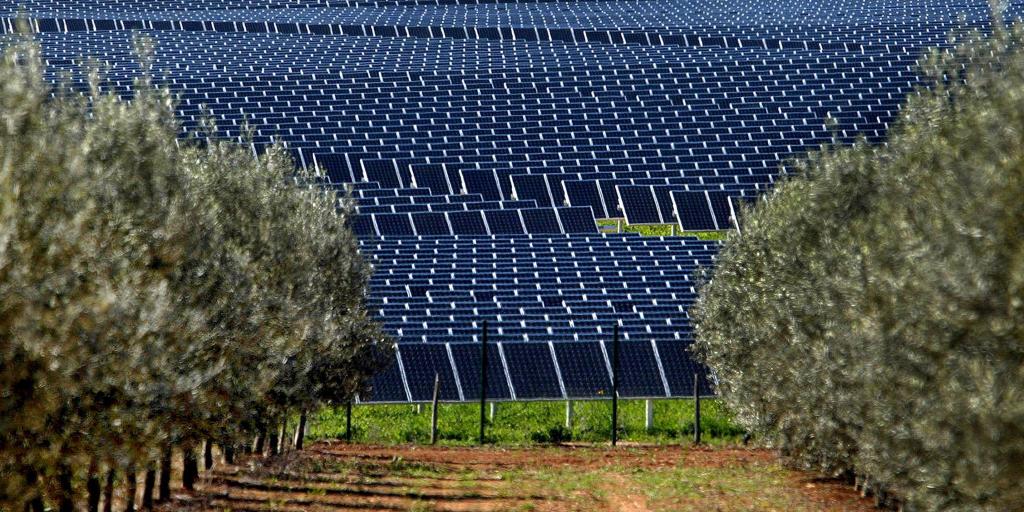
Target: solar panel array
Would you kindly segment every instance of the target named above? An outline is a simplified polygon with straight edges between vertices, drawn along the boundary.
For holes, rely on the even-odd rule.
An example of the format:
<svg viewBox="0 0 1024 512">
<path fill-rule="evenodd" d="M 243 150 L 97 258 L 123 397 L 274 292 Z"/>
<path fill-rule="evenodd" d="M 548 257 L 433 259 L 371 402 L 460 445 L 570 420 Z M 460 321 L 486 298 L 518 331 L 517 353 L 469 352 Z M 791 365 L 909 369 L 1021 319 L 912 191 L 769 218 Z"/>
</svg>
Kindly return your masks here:
<svg viewBox="0 0 1024 512">
<path fill-rule="evenodd" d="M 698 270 L 711 265 L 717 244 L 690 238 L 648 238 L 623 234 L 599 234 L 594 219 L 623 217 L 631 224 L 676 224 L 693 231 L 731 229 L 739 205 L 772 188 L 787 160 L 828 142 L 881 141 L 905 96 L 921 83 L 914 66 L 926 48 L 946 45 L 951 30 L 989 28 L 988 4 L 980 0 L 804 0 L 667 0 L 141 0 L 0 0 L 0 32 L 12 33 L 23 14 L 42 45 L 52 78 L 68 74 L 81 85 L 83 58 L 104 61 L 111 85 L 126 94 L 140 70 L 132 54 L 132 37 L 142 33 L 155 41 L 154 76 L 180 96 L 179 114 L 187 131 L 197 128 L 203 115 L 214 118 L 221 136 L 241 139 L 244 125 L 252 127 L 254 153 L 275 141 L 286 144 L 300 164 L 323 172 L 318 185 L 352 195 L 360 214 L 353 225 L 376 268 L 369 302 L 399 346 L 394 363 L 374 379 L 374 391 L 364 401 L 425 401 L 437 372 L 446 401 L 477 398 L 482 320 L 491 325 L 490 396 L 507 400 L 605 397 L 609 392 L 611 327 L 621 328 L 623 396 L 652 397 L 690 395 L 693 372 L 704 373 L 686 354 L 692 339 L 688 317 Z M 1014 0 L 1006 6 L 1007 17 L 1018 18 L 1023 2 Z"/>
</svg>

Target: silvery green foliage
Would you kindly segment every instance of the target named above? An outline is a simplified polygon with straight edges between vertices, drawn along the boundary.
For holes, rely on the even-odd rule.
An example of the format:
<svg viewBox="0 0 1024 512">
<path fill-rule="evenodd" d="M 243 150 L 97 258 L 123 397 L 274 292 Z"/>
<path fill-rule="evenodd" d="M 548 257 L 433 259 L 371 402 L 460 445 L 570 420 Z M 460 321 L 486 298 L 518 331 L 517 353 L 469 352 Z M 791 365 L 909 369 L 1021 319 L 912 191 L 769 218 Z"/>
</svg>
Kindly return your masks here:
<svg viewBox="0 0 1024 512">
<path fill-rule="evenodd" d="M 173 97 L 140 78 L 129 102 L 105 91 L 95 73 L 85 94 L 54 88 L 45 81 L 38 47 L 28 40 L 10 46 L 0 63 L 0 509 L 18 510 L 27 498 L 58 472 L 67 468 L 80 478 L 85 467 L 117 468 L 152 465 L 166 445 L 190 446 L 209 438 L 227 445 L 288 413 L 327 402 L 346 400 L 361 390 L 388 346 L 362 305 L 371 271 L 347 225 L 352 209 L 337 212 L 335 195 L 295 185 L 295 169 L 285 150 L 274 147 L 257 159 L 243 146 L 217 141 L 178 140 L 180 126 L 173 116 Z"/>
<path fill-rule="evenodd" d="M 931 53 L 920 65 L 931 84 L 909 98 L 885 146 L 826 147 L 798 163 L 792 176 L 742 215 L 742 234 L 729 238 L 695 309 L 698 354 L 719 374 L 721 392 L 743 422 L 801 465 L 835 474 L 858 473 L 885 486 L 914 510 L 997 511 L 1020 509 L 1024 496 L 1024 284 L 1024 29 L 1015 26 L 986 37 L 970 34 L 952 51 Z"/>
</svg>

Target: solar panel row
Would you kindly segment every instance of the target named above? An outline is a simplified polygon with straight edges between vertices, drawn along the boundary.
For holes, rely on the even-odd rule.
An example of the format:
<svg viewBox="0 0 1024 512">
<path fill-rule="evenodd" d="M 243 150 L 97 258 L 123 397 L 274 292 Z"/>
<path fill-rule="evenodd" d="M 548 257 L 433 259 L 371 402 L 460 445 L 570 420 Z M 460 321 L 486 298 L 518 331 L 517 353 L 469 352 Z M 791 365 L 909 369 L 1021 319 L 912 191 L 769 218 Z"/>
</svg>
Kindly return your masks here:
<svg viewBox="0 0 1024 512">
<path fill-rule="evenodd" d="M 594 342 L 532 343 L 488 343 L 488 368 L 487 397 L 494 400 L 610 399 L 612 370 L 611 361 L 612 342 Z M 364 402 L 426 402 L 432 399 L 435 374 L 440 382 L 439 398 L 443 401 L 474 401 L 480 398 L 480 370 L 482 345 L 478 343 L 436 343 L 432 344 L 403 344 L 398 346 L 393 360 L 371 383 L 371 393 L 359 398 Z M 693 363 L 686 351 L 687 344 L 671 341 L 656 342 L 630 342 L 620 344 L 620 373 L 619 396 L 626 398 L 661 398 L 675 396 L 693 396 L 693 374 L 701 375 L 700 394 L 707 396 L 714 393 L 702 367 Z"/>
<path fill-rule="evenodd" d="M 179 115 L 187 131 L 212 115 L 223 137 L 240 138 L 244 126 L 252 127 L 254 153 L 275 142 L 285 144 L 300 165 L 319 169 L 320 176 L 300 184 L 333 190 L 354 202 L 362 252 L 375 264 L 368 304 L 399 344 L 393 365 L 376 377 L 368 401 L 426 401 L 437 372 L 445 400 L 472 400 L 478 395 L 481 320 L 490 321 L 493 341 L 488 395 L 505 400 L 607 397 L 610 380 L 609 343 L 612 325 L 618 325 L 623 343 L 622 396 L 644 397 L 690 395 L 693 372 L 702 373 L 685 352 L 692 339 L 688 310 L 696 298 L 696 274 L 711 265 L 719 244 L 691 239 L 596 234 L 595 218 L 625 217 L 630 224 L 677 223 L 687 230 L 719 230 L 731 228 L 740 205 L 772 187 L 787 160 L 824 143 L 882 140 L 905 95 L 921 84 L 915 64 L 926 47 L 948 46 L 947 33 L 958 28 L 990 29 L 989 10 L 985 1 L 821 0 L 614 0 L 20 0 L 0 2 L 0 32 L 13 33 L 20 12 L 32 17 L 53 80 L 67 74 L 83 89 L 82 57 L 103 61 L 112 88 L 127 95 L 140 70 L 132 54 L 132 38 L 142 33 L 155 41 L 154 76 L 180 96 Z M 1019 18 L 1024 4 L 1009 2 L 1006 17 Z"/>
</svg>

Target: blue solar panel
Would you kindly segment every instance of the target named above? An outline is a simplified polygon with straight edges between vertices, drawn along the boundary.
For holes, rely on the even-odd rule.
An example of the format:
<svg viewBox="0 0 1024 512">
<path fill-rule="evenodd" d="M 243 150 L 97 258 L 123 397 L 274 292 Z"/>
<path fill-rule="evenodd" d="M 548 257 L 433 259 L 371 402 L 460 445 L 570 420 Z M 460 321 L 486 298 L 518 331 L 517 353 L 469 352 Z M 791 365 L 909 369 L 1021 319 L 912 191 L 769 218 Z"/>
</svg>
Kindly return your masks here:
<svg viewBox="0 0 1024 512">
<path fill-rule="evenodd" d="M 708 195 L 712 211 L 715 217 L 717 226 L 719 230 L 731 229 L 733 225 L 731 221 L 732 217 L 732 212 L 728 193 L 720 191 L 709 191 Z"/>
<path fill-rule="evenodd" d="M 502 347 L 515 393 L 517 399 L 546 399 L 563 398 L 557 374 L 550 350 L 549 345 L 545 343 L 505 343 Z"/>
<path fill-rule="evenodd" d="M 451 345 L 451 349 L 463 391 L 466 400 L 478 400 L 480 396 L 480 372 L 481 350 L 482 344 L 461 343 Z M 496 344 L 488 344 L 488 383 L 487 398 L 496 400 L 507 399 L 511 398 L 503 364 Z"/>
<path fill-rule="evenodd" d="M 690 231 L 706 231 L 719 229 L 711 209 L 711 205 L 706 191 L 674 191 L 672 195 L 675 213 L 679 223 L 683 230 Z"/>
<path fill-rule="evenodd" d="M 667 395 L 652 345 L 647 342 L 629 342 L 620 344 L 620 371 L 619 392 L 622 397 L 659 397 Z M 605 343 L 606 350 L 611 351 L 611 344 Z"/>
<path fill-rule="evenodd" d="M 536 175 L 515 175 L 511 176 L 511 183 L 517 199 L 523 200 L 527 200 L 531 199 L 535 200 L 538 206 L 546 207 L 554 205 L 552 197 L 552 192 L 549 188 L 545 175 L 538 174 Z"/>
<path fill-rule="evenodd" d="M 557 214 L 559 218 L 564 232 L 572 234 L 595 233 L 597 232 L 597 225 L 590 207 L 563 207 L 557 209 Z"/>
<path fill-rule="evenodd" d="M 666 341 L 656 342 L 660 361 L 664 370 L 672 396 L 692 396 L 693 392 L 694 377 L 695 373 L 700 376 L 701 387 L 700 391 L 701 395 L 709 395 L 713 393 L 706 376 L 706 370 L 692 360 L 688 351 L 689 344 L 685 343 Z"/>
<path fill-rule="evenodd" d="M 606 210 L 605 202 L 601 195 L 601 191 L 596 181 L 564 181 L 562 184 L 569 206 L 587 206 L 591 207 L 596 217 L 601 218 L 605 218 L 618 217 L 611 214 Z"/>
<path fill-rule="evenodd" d="M 491 210 L 483 212 L 485 216 L 489 229 L 492 234 L 523 234 L 526 232 L 518 211 L 514 210 Z"/>
<path fill-rule="evenodd" d="M 388 402 L 404 402 L 408 401 L 399 366 L 395 355 L 390 358 L 390 362 L 385 368 L 374 375 L 370 382 L 370 390 L 368 394 L 359 398 L 365 401 Z"/>
<path fill-rule="evenodd" d="M 476 193 L 481 195 L 485 200 L 492 201 L 503 199 L 495 173 L 492 171 L 461 171 L 465 193 Z"/>
<path fill-rule="evenodd" d="M 595 398 L 611 396 L 611 382 L 608 368 L 599 344 L 582 342 L 564 342 L 553 344 L 566 394 L 570 398 Z"/>
<path fill-rule="evenodd" d="M 459 400 L 460 398 L 447 348 L 445 344 L 406 344 L 399 347 L 399 354 L 413 401 L 432 401 L 435 377 L 436 374 L 440 379 L 440 386 L 439 395 L 441 400 Z"/>
<path fill-rule="evenodd" d="M 444 213 L 425 212 L 411 214 L 413 224 L 418 235 L 450 235 L 452 232 Z"/>
<path fill-rule="evenodd" d="M 459 211 L 447 213 L 451 225 L 453 234 L 460 235 L 483 235 L 487 234 L 487 228 L 481 211 Z"/>
<path fill-rule="evenodd" d="M 403 236 L 414 235 L 414 229 L 412 223 L 408 214 L 383 214 L 373 216 L 377 227 L 377 232 L 383 236 Z"/>
<path fill-rule="evenodd" d="M 448 174 L 441 165 L 431 164 L 418 164 L 411 167 L 411 176 L 414 183 L 418 187 L 428 188 L 432 194 L 441 195 L 451 194 L 455 192 L 448 178 Z"/>
<path fill-rule="evenodd" d="M 643 186 L 617 186 L 618 195 L 624 216 L 629 224 L 658 224 L 663 223 L 660 210 L 651 187 Z"/>
<path fill-rule="evenodd" d="M 561 233 L 562 229 L 554 209 L 546 208 L 537 208 L 535 209 L 526 209 L 520 210 L 525 228 L 527 233 L 536 234 L 550 234 Z"/>
<path fill-rule="evenodd" d="M 315 164 L 329 177 L 331 182 L 338 183 L 348 183 L 356 181 L 353 176 L 346 158 L 344 154 L 322 153 L 313 156 Z"/>
<path fill-rule="evenodd" d="M 393 160 L 362 160 L 361 163 L 363 170 L 363 177 L 365 181 L 376 182 L 380 183 L 382 188 L 401 188 L 408 185 L 402 180 L 397 167 Z"/>
<path fill-rule="evenodd" d="M 373 217 L 369 215 L 357 215 L 353 220 L 352 228 L 354 233 L 361 238 L 370 238 L 377 233 L 376 232 L 374 225 Z"/>
</svg>

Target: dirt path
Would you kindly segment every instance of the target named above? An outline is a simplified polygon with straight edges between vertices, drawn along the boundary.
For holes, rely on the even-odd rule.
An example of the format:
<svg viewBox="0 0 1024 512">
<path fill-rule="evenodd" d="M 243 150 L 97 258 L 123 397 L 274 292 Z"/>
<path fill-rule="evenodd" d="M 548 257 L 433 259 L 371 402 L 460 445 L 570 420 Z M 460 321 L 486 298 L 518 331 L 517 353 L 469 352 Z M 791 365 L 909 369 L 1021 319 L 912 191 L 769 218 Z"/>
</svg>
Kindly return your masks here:
<svg viewBox="0 0 1024 512">
<path fill-rule="evenodd" d="M 247 461 L 240 465 L 220 465 L 204 475 L 195 495 L 183 495 L 167 510 L 301 511 L 398 510 L 421 511 L 620 511 L 703 510 L 868 511 L 873 509 L 847 486 L 783 469 L 769 451 L 732 448 L 699 449 L 676 447 L 626 446 L 615 449 L 590 446 L 515 448 L 472 448 L 350 445 L 334 442 L 320 442 L 301 452 L 291 452 L 269 461 Z"/>
</svg>

